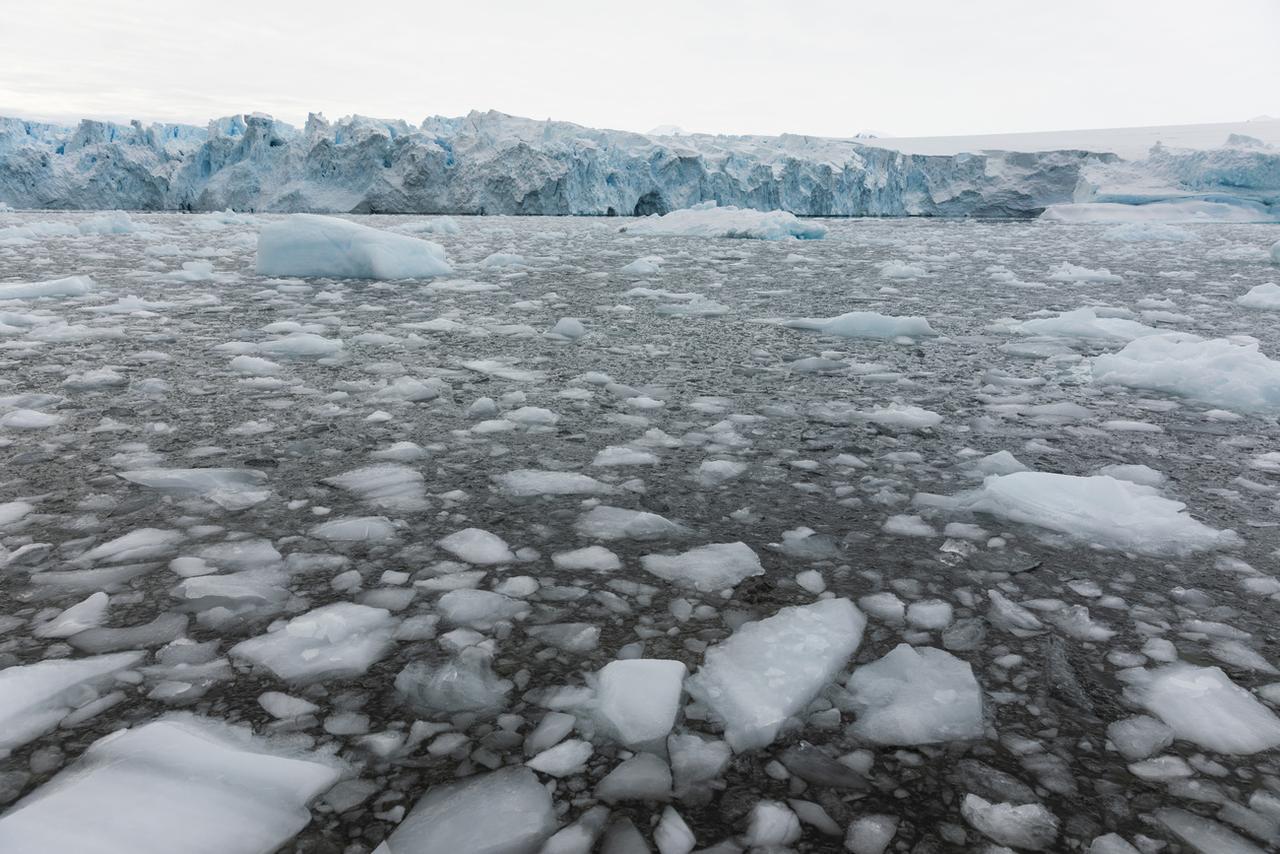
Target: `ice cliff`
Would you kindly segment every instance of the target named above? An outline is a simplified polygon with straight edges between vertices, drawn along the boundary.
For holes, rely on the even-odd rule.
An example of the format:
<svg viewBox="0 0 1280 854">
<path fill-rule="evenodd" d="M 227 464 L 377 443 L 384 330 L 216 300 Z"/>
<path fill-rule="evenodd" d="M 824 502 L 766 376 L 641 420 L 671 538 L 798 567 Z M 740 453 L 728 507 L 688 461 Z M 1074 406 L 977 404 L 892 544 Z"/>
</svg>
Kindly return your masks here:
<svg viewBox="0 0 1280 854">
<path fill-rule="evenodd" d="M 681 209 L 703 202 L 816 216 L 910 216 L 1031 217 L 1053 204 L 1089 201 L 1136 203 L 1173 198 L 1210 198 L 1250 204 L 1272 217 L 1280 206 L 1280 150 L 1238 137 L 1213 150 L 1181 151 L 1157 148 L 1144 160 L 1126 162 L 1109 153 L 1072 150 L 934 155 L 906 154 L 849 140 L 802 136 L 654 136 L 514 117 L 495 112 L 474 112 L 462 118 L 429 117 L 419 126 L 355 116 L 332 122 L 313 114 L 301 130 L 262 114 L 218 118 L 207 126 L 119 124 L 85 120 L 73 128 L 0 117 L 0 201 L 18 208 L 180 210 L 389 213 L 643 215 Z"/>
</svg>

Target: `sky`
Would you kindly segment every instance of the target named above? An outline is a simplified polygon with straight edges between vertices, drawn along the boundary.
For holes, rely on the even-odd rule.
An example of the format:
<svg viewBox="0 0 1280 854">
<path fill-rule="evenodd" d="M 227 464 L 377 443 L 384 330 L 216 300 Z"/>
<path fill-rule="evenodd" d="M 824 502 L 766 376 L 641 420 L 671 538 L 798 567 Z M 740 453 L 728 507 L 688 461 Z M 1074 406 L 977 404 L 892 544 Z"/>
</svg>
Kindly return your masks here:
<svg viewBox="0 0 1280 854">
<path fill-rule="evenodd" d="M 300 125 L 312 110 L 334 119 L 351 113 L 419 122 L 425 117 L 488 110 L 636 131 L 672 124 L 692 132 L 923 136 L 1240 121 L 1262 115 L 1280 116 L 1280 0 L 876 0 L 613 2 L 606 0 L 519 0 L 332 2 L 325 0 L 224 0 L 202 4 L 150 0 L 0 0 L 0 115 L 59 121 L 89 118 L 204 123 L 211 117 L 257 111 Z"/>
</svg>

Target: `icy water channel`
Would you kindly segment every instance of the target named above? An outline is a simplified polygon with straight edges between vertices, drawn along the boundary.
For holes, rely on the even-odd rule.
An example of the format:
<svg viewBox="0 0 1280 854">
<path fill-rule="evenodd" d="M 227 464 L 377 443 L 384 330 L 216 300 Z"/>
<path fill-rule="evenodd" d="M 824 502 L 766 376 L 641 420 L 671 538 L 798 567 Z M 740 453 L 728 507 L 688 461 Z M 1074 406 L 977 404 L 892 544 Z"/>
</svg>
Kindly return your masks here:
<svg viewBox="0 0 1280 854">
<path fill-rule="evenodd" d="M 825 240 L 773 241 L 628 236 L 625 219 L 360 217 L 360 222 L 440 242 L 455 273 L 417 282 L 265 278 L 254 273 L 257 230 L 276 216 L 40 214 L 0 214 L 0 851 L 76 851 L 146 826 L 132 851 L 244 851 L 401 852 L 646 851 L 1267 851 L 1280 844 L 1280 610 L 1280 288 L 1267 251 L 1280 233 L 1271 225 L 1085 226 L 1029 222 L 828 221 Z"/>
</svg>

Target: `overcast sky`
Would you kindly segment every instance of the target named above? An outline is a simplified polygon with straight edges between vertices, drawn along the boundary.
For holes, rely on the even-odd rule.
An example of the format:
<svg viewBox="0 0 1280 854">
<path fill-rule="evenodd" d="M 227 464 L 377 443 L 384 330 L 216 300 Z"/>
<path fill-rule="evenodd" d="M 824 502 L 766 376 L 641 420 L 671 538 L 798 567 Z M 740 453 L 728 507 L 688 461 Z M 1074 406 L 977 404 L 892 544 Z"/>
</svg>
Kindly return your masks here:
<svg viewBox="0 0 1280 854">
<path fill-rule="evenodd" d="M 1280 0 L 917 0 L 907 1 L 652 0 L 626 3 L 589 0 L 327 2 L 323 0 L 216 0 L 207 4 L 151 0 L 0 0 L 0 114 L 59 120 L 87 117 L 196 122 L 234 113 L 262 111 L 299 124 L 310 110 L 335 118 L 352 113 L 420 122 L 427 114 L 458 115 L 477 109 L 641 131 L 670 123 L 690 131 L 847 136 L 865 129 L 897 135 L 939 135 L 1228 121 L 1280 114 Z"/>
</svg>

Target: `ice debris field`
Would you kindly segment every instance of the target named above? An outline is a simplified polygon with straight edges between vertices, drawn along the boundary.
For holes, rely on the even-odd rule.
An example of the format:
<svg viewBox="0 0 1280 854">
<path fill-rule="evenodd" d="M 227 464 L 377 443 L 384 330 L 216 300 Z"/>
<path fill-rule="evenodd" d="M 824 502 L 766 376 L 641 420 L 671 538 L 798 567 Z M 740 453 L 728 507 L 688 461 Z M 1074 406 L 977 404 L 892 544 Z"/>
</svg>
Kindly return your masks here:
<svg viewBox="0 0 1280 854">
<path fill-rule="evenodd" d="M 1280 227 L 1071 210 L 1027 222 L 821 220 L 707 205 L 643 219 L 0 212 L 0 852 L 432 854 L 1053 851 L 1123 854 L 1263 852 L 1280 846 Z"/>
</svg>

